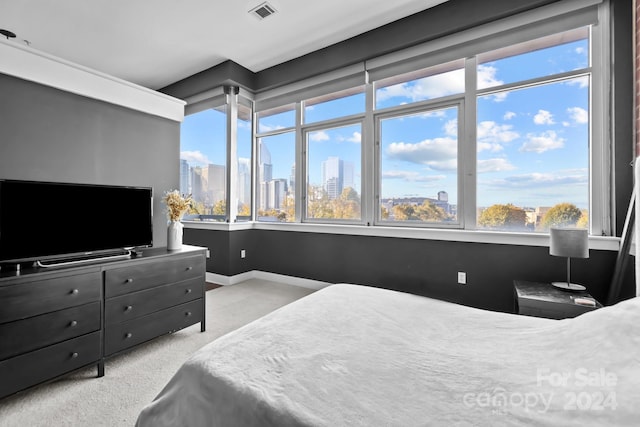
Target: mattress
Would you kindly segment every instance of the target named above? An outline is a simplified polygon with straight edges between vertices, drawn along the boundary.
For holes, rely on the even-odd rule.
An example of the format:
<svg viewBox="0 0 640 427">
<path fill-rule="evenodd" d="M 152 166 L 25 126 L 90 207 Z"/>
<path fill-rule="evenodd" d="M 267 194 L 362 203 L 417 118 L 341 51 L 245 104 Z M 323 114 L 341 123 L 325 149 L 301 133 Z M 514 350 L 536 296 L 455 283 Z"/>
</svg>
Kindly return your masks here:
<svg viewBox="0 0 640 427">
<path fill-rule="evenodd" d="M 331 285 L 213 341 L 192 355 L 138 418 L 137 426 L 310 426 L 545 425 L 637 425 L 640 413 L 640 300 L 636 298 L 571 319 L 553 320 L 488 311 L 394 291 L 349 284 Z"/>
</svg>

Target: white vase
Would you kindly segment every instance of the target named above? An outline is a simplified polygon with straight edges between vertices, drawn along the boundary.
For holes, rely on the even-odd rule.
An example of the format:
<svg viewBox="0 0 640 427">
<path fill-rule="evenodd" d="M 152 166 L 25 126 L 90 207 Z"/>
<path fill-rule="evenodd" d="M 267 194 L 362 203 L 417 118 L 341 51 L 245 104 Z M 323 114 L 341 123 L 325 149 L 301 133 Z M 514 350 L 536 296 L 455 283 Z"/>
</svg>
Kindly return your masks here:
<svg viewBox="0 0 640 427">
<path fill-rule="evenodd" d="M 168 225 L 167 234 L 167 250 L 178 250 L 182 248 L 183 232 L 183 224 L 179 221 L 170 221 Z"/>
</svg>

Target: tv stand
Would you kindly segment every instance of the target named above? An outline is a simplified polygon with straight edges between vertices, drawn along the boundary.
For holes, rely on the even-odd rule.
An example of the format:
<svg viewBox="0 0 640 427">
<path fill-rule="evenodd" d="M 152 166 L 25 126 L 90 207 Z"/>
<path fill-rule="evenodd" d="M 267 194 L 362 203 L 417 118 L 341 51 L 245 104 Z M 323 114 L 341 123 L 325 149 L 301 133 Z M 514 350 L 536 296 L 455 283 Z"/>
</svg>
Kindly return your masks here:
<svg viewBox="0 0 640 427">
<path fill-rule="evenodd" d="M 169 251 L 165 247 L 147 248 L 135 256 L 124 259 L 102 259 L 92 263 L 57 264 L 58 269 L 24 265 L 20 271 L 4 269 L 0 271 L 0 399 L 25 389 L 57 378 L 82 368 L 96 366 L 98 377 L 105 375 L 105 361 L 154 338 L 200 323 L 201 332 L 205 330 L 205 278 L 206 248 L 184 245 L 181 250 Z"/>
<path fill-rule="evenodd" d="M 131 250 L 123 250 L 109 253 L 95 254 L 85 254 L 87 255 L 68 258 L 64 258 L 47 261 L 35 261 L 36 267 L 47 268 L 70 266 L 93 262 L 114 260 L 130 258 L 132 254 Z"/>
</svg>

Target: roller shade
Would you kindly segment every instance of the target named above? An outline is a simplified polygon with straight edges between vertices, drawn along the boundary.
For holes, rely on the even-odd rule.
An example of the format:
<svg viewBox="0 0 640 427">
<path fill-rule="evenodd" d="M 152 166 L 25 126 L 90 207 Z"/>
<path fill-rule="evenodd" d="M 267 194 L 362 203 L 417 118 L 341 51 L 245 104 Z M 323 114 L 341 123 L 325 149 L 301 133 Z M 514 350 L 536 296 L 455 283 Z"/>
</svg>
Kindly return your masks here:
<svg viewBox="0 0 640 427">
<path fill-rule="evenodd" d="M 258 112 L 327 94 L 351 88 L 365 84 L 366 80 L 365 74 L 364 63 L 360 63 L 337 70 L 277 88 L 272 89 L 255 95 L 255 106 L 256 112 Z"/>
<path fill-rule="evenodd" d="M 454 60 L 473 56 L 496 49 L 546 36 L 550 34 L 566 31 L 598 23 L 598 6 L 603 0 L 572 0 L 559 2 L 527 12 L 444 37 L 419 45 L 376 58 L 366 61 L 366 67 L 371 82 Z"/>
</svg>

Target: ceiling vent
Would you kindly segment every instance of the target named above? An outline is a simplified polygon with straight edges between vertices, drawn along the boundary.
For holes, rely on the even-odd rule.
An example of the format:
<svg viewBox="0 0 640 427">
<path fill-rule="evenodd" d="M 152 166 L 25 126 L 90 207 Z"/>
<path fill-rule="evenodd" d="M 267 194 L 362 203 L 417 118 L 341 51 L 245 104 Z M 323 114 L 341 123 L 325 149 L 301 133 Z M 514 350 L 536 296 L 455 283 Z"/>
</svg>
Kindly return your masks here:
<svg viewBox="0 0 640 427">
<path fill-rule="evenodd" d="M 276 9 L 271 5 L 267 2 L 265 2 L 249 11 L 249 13 L 255 16 L 259 19 L 261 20 L 275 13 Z"/>
</svg>

